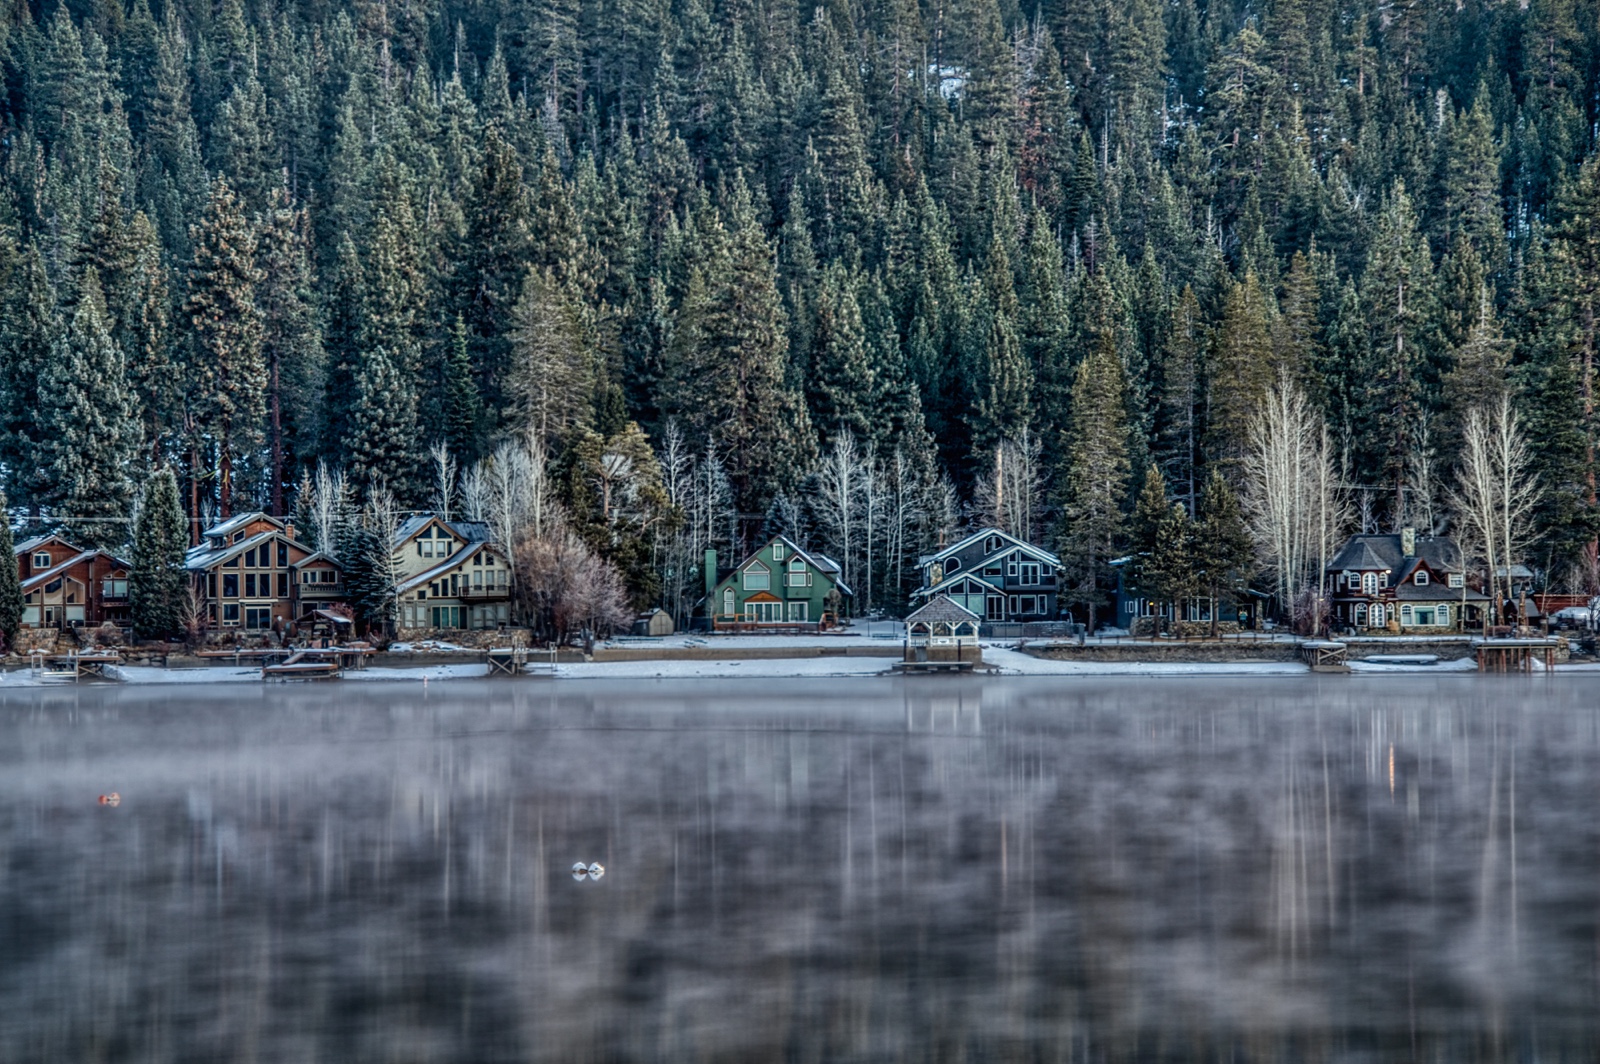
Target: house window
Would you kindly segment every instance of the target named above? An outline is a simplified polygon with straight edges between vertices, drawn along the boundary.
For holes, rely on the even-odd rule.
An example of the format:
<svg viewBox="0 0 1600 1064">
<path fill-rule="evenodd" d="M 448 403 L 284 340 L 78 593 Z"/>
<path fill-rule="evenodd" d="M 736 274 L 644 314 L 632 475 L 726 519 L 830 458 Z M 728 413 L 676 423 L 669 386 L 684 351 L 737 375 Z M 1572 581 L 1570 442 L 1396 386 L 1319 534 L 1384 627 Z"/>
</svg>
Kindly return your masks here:
<svg viewBox="0 0 1600 1064">
<path fill-rule="evenodd" d="M 1020 582 L 1024 585 L 1038 585 L 1041 581 L 1041 566 L 1036 563 L 1023 563 L 1020 568 Z"/>
<path fill-rule="evenodd" d="M 730 587 L 724 590 L 723 597 L 723 614 L 727 616 L 732 616 L 735 612 L 735 591 Z"/>
<path fill-rule="evenodd" d="M 63 581 L 59 578 L 49 582 L 44 588 L 45 594 L 51 594 L 60 591 Z"/>
<path fill-rule="evenodd" d="M 946 562 L 946 572 L 948 573 L 956 571 L 960 566 L 960 558 L 952 557 Z"/>
<path fill-rule="evenodd" d="M 1376 594 L 1378 589 L 1377 574 L 1370 572 L 1362 574 L 1362 589 L 1367 594 Z"/>
<path fill-rule="evenodd" d="M 256 549 L 250 549 L 245 554 L 244 566 L 252 568 L 256 566 Z"/>
<path fill-rule="evenodd" d="M 1390 571 L 1384 571 L 1380 574 L 1379 579 L 1380 587 L 1385 588 L 1389 587 L 1390 577 Z"/>
<path fill-rule="evenodd" d="M 786 545 L 781 540 L 773 542 L 771 550 L 771 555 L 774 561 L 784 561 L 787 556 L 787 550 Z"/>
<path fill-rule="evenodd" d="M 748 591 L 766 590 L 770 588 L 770 571 L 758 563 L 754 563 L 743 572 L 743 587 Z"/>
<path fill-rule="evenodd" d="M 432 607 L 432 614 L 433 628 L 461 628 L 461 606 L 446 606 L 444 607 Z"/>
<path fill-rule="evenodd" d="M 289 594 L 289 578 L 287 573 L 279 573 L 277 576 L 277 597 L 282 598 L 287 598 Z"/>
<path fill-rule="evenodd" d="M 1019 601 L 1020 603 L 1020 612 L 1025 615 L 1031 615 L 1037 612 L 1037 600 L 1036 596 L 1021 596 Z"/>
<path fill-rule="evenodd" d="M 1401 607 L 1400 619 L 1402 624 L 1409 625 L 1413 623 L 1413 609 L 1411 605 L 1406 604 Z"/>
<path fill-rule="evenodd" d="M 238 568 L 240 560 L 237 555 L 224 562 L 223 564 L 225 568 Z"/>
<path fill-rule="evenodd" d="M 804 622 L 808 621 L 808 602 L 802 601 L 787 603 L 787 620 L 792 621 Z"/>
<path fill-rule="evenodd" d="M 1010 612 L 1014 615 L 1019 612 L 1019 600 L 1018 596 L 1013 595 L 1008 598 L 1008 605 Z"/>
<path fill-rule="evenodd" d="M 1447 586 L 1452 589 L 1461 589 L 1464 585 L 1464 576 L 1460 573 L 1452 573 L 1447 575 Z"/>
<path fill-rule="evenodd" d="M 1450 615 L 1450 608 L 1448 604 L 1440 604 L 1437 608 L 1437 622 L 1439 626 L 1447 626 L 1451 624 Z"/>
<path fill-rule="evenodd" d="M 49 553 L 41 552 L 33 555 L 33 568 L 48 568 L 51 563 L 51 557 Z"/>
<path fill-rule="evenodd" d="M 222 619 L 224 624 L 238 625 L 240 616 L 240 606 L 236 603 L 232 604 L 224 604 L 222 612 Z"/>
<path fill-rule="evenodd" d="M 430 539 L 429 541 L 419 541 L 419 551 L 422 557 L 432 557 L 434 554 L 434 545 Z"/>
<path fill-rule="evenodd" d="M 253 598 L 256 597 L 256 577 L 254 573 L 245 575 L 245 597 Z"/>
<path fill-rule="evenodd" d="M 102 582 L 102 597 L 107 598 L 126 598 L 128 594 L 128 581 L 124 579 L 107 579 Z"/>
<path fill-rule="evenodd" d="M 1425 570 L 1418 570 L 1413 578 L 1416 585 L 1421 586 L 1426 586 L 1429 582 L 1429 573 Z"/>
<path fill-rule="evenodd" d="M 806 587 L 811 585 L 811 575 L 803 559 L 795 558 L 789 564 L 786 582 L 788 587 Z"/>
<path fill-rule="evenodd" d="M 1386 622 L 1386 611 L 1385 606 L 1381 604 L 1374 604 L 1371 609 L 1371 626 L 1376 628 L 1385 626 Z"/>
<path fill-rule="evenodd" d="M 483 574 L 481 570 L 472 570 L 472 587 L 475 589 L 481 589 L 483 586 Z"/>
<path fill-rule="evenodd" d="M 262 630 L 270 627 L 271 621 L 271 609 L 264 607 L 246 609 L 245 613 L 246 617 L 245 628 L 253 630 Z"/>
<path fill-rule="evenodd" d="M 1001 540 L 996 536 L 989 536 L 985 542 L 985 552 L 990 553 L 999 549 Z"/>
<path fill-rule="evenodd" d="M 1365 626 L 1367 622 L 1367 607 L 1363 604 L 1359 604 L 1355 607 L 1354 614 L 1354 621 L 1357 626 Z"/>
<path fill-rule="evenodd" d="M 310 571 L 302 571 L 300 574 L 300 583 L 305 584 L 310 584 L 314 582 L 315 578 L 315 574 Z"/>
<path fill-rule="evenodd" d="M 320 575 L 320 582 L 326 584 L 336 583 L 337 579 L 337 572 L 333 570 L 323 570 Z"/>
<path fill-rule="evenodd" d="M 228 598 L 237 598 L 239 594 L 239 579 L 238 574 L 224 574 L 223 579 L 223 597 Z"/>
<path fill-rule="evenodd" d="M 287 567 L 288 563 L 288 551 L 287 544 L 281 542 L 277 544 L 277 565 L 280 567 Z"/>
<path fill-rule="evenodd" d="M 1014 556 L 1007 560 L 1006 575 L 1013 578 L 1017 576 L 1018 572 L 1018 564 Z"/>
</svg>

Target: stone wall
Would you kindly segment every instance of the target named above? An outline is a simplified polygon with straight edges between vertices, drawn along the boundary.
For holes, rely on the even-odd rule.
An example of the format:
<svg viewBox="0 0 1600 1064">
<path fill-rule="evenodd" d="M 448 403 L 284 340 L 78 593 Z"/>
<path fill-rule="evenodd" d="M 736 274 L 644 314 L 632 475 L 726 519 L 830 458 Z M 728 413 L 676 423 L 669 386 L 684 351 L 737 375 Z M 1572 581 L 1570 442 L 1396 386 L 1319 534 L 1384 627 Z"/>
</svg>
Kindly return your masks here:
<svg viewBox="0 0 1600 1064">
<path fill-rule="evenodd" d="M 426 628 L 400 628 L 394 641 L 412 643 L 432 640 L 472 649 L 487 649 L 511 646 L 531 646 L 535 643 L 531 629 L 518 628 L 471 630 Z"/>
</svg>

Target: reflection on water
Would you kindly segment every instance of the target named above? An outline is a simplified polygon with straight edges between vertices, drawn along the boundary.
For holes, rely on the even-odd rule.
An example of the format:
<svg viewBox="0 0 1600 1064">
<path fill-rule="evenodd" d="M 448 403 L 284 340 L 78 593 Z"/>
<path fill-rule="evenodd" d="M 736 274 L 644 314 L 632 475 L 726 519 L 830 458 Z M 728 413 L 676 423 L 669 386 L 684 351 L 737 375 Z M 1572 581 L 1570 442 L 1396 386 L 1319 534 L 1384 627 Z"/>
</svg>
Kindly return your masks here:
<svg viewBox="0 0 1600 1064">
<path fill-rule="evenodd" d="M 1600 1053 L 1600 724 L 1584 681 L 1440 677 L 1221 681 L 953 680 L 481 685 L 230 688 L 216 703 L 192 691 L 88 687 L 0 694 L 0 1061 L 1110 1061 L 1595 1060 Z"/>
</svg>

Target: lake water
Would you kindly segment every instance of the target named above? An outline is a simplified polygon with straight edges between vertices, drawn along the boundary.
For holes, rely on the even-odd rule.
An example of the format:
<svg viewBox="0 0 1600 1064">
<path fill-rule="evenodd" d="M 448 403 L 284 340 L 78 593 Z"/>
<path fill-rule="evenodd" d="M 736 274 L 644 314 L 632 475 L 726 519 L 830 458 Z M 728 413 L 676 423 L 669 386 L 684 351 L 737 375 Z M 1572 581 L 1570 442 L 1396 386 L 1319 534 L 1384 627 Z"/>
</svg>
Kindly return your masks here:
<svg viewBox="0 0 1600 1064">
<path fill-rule="evenodd" d="M 61 1061 L 1591 1061 L 1600 1058 L 1600 691 L 1593 679 L 1412 675 L 1230 680 L 967 679 L 612 683 L 552 681 L 138 688 L 90 686 L 0 693 L 0 1061 Z M 574 881 L 575 861 L 602 863 L 603 878 Z"/>
</svg>

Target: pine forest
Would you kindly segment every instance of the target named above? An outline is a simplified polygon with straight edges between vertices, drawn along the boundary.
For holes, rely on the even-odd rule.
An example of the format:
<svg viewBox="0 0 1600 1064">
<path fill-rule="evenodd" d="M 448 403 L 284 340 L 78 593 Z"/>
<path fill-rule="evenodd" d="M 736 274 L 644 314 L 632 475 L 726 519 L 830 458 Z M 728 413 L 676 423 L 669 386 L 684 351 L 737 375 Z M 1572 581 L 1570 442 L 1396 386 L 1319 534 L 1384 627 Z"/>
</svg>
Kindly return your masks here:
<svg viewBox="0 0 1600 1064">
<path fill-rule="evenodd" d="M 0 470 L 15 539 L 55 530 L 76 544 L 133 552 L 137 626 L 154 635 L 183 625 L 181 551 L 214 523 L 257 509 L 293 521 L 298 538 L 347 566 L 352 604 L 367 620 L 394 622 L 387 536 L 411 513 L 482 522 L 513 556 L 519 613 L 554 628 L 609 627 L 656 606 L 684 621 L 706 594 L 706 552 L 734 561 L 778 532 L 837 561 L 859 613 L 904 614 L 923 553 L 991 524 L 1058 553 L 1074 614 L 1103 624 L 1121 558 L 1168 599 L 1258 591 L 1280 618 L 1295 612 L 1346 534 L 1407 529 L 1455 536 L 1488 581 L 1520 564 L 1548 591 L 1599 592 L 1595 375 L 1600 336 L 1600 0 L 890 0 L 203 0 L 23 0 L 0 21 Z"/>
</svg>

